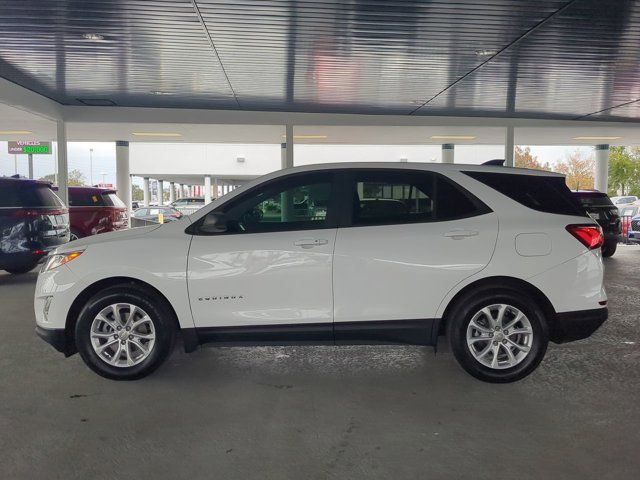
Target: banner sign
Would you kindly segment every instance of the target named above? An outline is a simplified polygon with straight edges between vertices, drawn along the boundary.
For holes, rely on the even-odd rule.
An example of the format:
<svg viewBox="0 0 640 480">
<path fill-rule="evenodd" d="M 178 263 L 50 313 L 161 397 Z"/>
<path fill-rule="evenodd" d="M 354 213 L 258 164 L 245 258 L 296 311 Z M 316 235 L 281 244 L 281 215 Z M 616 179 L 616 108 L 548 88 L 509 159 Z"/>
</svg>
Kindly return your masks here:
<svg viewBox="0 0 640 480">
<path fill-rule="evenodd" d="M 8 154 L 50 154 L 52 150 L 51 147 L 51 142 L 45 141 L 8 141 Z"/>
</svg>

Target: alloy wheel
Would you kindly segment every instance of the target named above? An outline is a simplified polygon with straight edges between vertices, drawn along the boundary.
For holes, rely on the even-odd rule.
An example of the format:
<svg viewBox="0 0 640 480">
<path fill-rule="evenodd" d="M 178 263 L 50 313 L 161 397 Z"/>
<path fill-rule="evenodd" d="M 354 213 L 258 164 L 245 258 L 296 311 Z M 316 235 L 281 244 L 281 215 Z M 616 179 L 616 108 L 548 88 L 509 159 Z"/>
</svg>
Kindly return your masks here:
<svg viewBox="0 0 640 480">
<path fill-rule="evenodd" d="M 156 338 L 155 327 L 153 321 L 145 311 L 136 305 L 125 303 L 116 303 L 103 308 L 95 317 L 91 325 L 90 333 L 93 350 L 101 360 L 110 365 L 118 367 L 130 367 L 138 364 L 147 358 L 151 353 L 154 347 Z"/>
<path fill-rule="evenodd" d="M 484 366 L 494 369 L 504 369 L 513 367 L 523 361 L 530 352 L 533 342 L 533 331 L 530 321 L 524 313 L 514 306 L 505 304 L 494 304 L 482 308 L 472 317 L 467 327 L 466 338 L 468 347 L 474 358 Z"/>
</svg>

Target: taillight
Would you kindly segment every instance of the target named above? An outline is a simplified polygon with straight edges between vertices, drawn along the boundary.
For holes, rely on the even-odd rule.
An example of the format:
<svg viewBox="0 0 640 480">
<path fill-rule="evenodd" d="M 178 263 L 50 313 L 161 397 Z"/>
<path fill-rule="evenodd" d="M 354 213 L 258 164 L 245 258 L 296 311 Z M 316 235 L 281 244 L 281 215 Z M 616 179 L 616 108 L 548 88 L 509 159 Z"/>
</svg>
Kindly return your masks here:
<svg viewBox="0 0 640 480">
<path fill-rule="evenodd" d="M 591 250 L 599 248 L 604 244 L 604 240 L 601 228 L 595 225 L 568 225 L 565 229 L 586 247 Z"/>
</svg>

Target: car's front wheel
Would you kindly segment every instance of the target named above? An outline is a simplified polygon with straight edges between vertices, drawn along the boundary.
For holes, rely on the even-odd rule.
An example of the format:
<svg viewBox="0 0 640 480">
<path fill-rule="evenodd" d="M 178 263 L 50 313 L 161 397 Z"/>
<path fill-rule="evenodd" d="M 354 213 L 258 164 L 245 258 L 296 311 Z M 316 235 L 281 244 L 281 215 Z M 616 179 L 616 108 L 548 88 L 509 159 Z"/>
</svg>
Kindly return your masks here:
<svg viewBox="0 0 640 480">
<path fill-rule="evenodd" d="M 165 300 L 149 289 L 133 284 L 114 286 L 101 291 L 90 299 L 81 312 L 76 325 L 75 334 L 76 345 L 83 360 L 92 370 L 104 377 L 117 380 L 132 380 L 144 377 L 159 367 L 170 354 L 175 340 L 176 322 L 173 313 Z"/>
<path fill-rule="evenodd" d="M 548 343 L 548 330 L 544 313 L 540 307 L 528 297 L 514 290 L 489 290 L 461 299 L 448 316 L 448 335 L 452 350 L 459 363 L 468 373 L 481 380 L 494 383 L 506 383 L 519 380 L 530 374 L 539 364 L 544 356 Z"/>
</svg>

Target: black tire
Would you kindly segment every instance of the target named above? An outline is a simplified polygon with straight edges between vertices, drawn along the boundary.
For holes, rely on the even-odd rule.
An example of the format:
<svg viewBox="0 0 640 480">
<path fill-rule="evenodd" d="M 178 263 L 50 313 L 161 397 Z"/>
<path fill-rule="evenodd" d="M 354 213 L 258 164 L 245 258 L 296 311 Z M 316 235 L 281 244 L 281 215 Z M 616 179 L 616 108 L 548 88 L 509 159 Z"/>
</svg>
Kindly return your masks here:
<svg viewBox="0 0 640 480">
<path fill-rule="evenodd" d="M 507 383 L 517 381 L 525 377 L 535 370 L 544 357 L 549 340 L 548 325 L 542 308 L 527 296 L 515 290 L 499 286 L 495 286 L 471 293 L 458 300 L 447 317 L 447 333 L 453 354 L 463 369 L 473 376 L 483 381 L 493 383 Z M 512 306 L 521 311 L 528 318 L 533 334 L 532 344 L 529 351 L 523 359 L 515 366 L 502 369 L 496 369 L 484 365 L 473 356 L 467 343 L 467 329 L 474 315 L 483 308 L 495 304 L 504 304 Z"/>
<path fill-rule="evenodd" d="M 617 247 L 617 241 L 613 241 L 609 242 L 605 242 L 602 247 L 602 254 L 604 258 L 613 256 L 616 251 Z"/>
<path fill-rule="evenodd" d="M 83 237 L 80 233 L 75 230 L 72 229 L 70 232 L 70 241 L 71 241 L 82 238 Z"/>
<path fill-rule="evenodd" d="M 21 265 L 19 265 L 11 268 L 7 268 L 4 270 L 11 274 L 23 274 L 27 273 L 31 271 L 37 266 L 37 262 L 27 264 Z"/>
<path fill-rule="evenodd" d="M 173 312 L 167 301 L 150 289 L 130 283 L 110 287 L 96 294 L 86 303 L 79 316 L 75 330 L 75 342 L 80 355 L 89 368 L 103 377 L 115 380 L 133 380 L 143 378 L 157 369 L 171 353 L 175 342 L 177 321 Z M 90 333 L 92 323 L 97 314 L 101 312 L 104 308 L 116 303 L 131 304 L 144 310 L 152 320 L 155 331 L 155 343 L 147 358 L 135 365 L 123 367 L 110 365 L 95 352 L 91 342 Z"/>
</svg>

